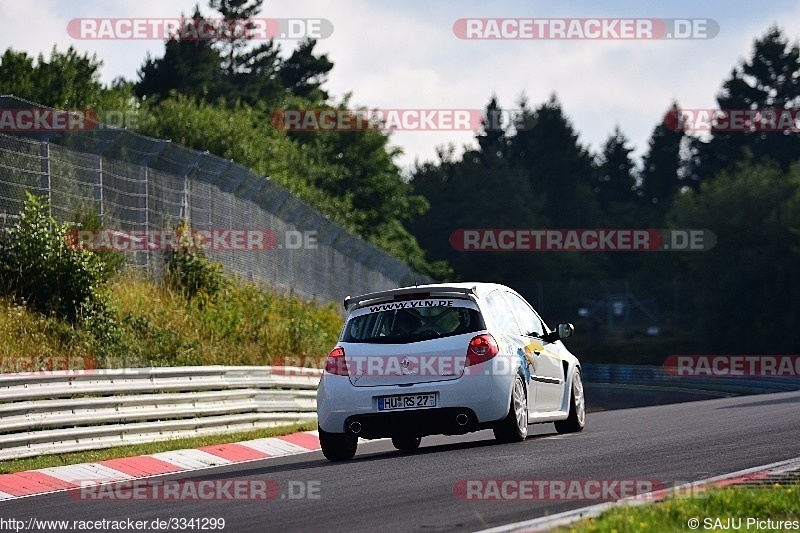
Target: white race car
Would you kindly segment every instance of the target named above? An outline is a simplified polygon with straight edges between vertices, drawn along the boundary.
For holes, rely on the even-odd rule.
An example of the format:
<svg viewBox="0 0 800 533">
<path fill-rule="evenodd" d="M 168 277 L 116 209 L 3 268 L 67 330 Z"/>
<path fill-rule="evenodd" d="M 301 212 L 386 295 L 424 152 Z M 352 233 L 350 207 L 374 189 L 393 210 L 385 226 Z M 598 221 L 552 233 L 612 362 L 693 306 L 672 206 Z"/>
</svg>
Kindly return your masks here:
<svg viewBox="0 0 800 533">
<path fill-rule="evenodd" d="M 344 298 L 347 318 L 337 346 L 329 353 L 316 396 L 321 446 L 325 457 L 333 461 L 350 459 L 355 455 L 358 439 L 391 438 L 394 446 L 401 450 L 417 449 L 423 436 L 436 434 L 455 435 L 490 428 L 499 442 L 524 441 L 530 423 L 554 422 L 558 433 L 581 431 L 585 424 L 585 408 L 580 363 L 559 340 L 572 335 L 573 325 L 560 322 L 552 332 L 535 311 L 518 293 L 503 285 L 484 283 L 454 283 L 416 286 Z"/>
</svg>

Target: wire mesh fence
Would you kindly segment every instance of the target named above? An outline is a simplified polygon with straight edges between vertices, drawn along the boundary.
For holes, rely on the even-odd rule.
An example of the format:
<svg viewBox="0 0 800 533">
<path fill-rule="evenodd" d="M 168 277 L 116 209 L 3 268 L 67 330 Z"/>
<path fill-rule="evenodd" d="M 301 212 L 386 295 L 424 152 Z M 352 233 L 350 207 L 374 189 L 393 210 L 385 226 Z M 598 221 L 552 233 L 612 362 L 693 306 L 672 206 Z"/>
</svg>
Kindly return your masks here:
<svg viewBox="0 0 800 533">
<path fill-rule="evenodd" d="M 223 236 L 218 245 L 205 248 L 208 258 L 220 262 L 230 274 L 323 302 L 339 302 L 345 296 L 432 281 L 415 273 L 405 264 L 345 230 L 271 180 L 229 160 L 172 143 L 101 125 L 83 130 L 30 129 L 0 132 L 0 214 L 13 216 L 21 210 L 26 191 L 49 197 L 53 217 L 61 221 L 72 221 L 78 211 L 92 206 L 102 216 L 106 227 L 130 234 L 154 233 L 175 228 L 182 219 L 194 230 Z M 148 249 L 126 252 L 127 264 L 149 271 L 156 280 L 163 275 L 165 249 Z M 229 231 L 268 237 L 269 246 L 231 246 Z M 47 109 L 13 96 L 0 96 L 0 110 Z"/>
</svg>

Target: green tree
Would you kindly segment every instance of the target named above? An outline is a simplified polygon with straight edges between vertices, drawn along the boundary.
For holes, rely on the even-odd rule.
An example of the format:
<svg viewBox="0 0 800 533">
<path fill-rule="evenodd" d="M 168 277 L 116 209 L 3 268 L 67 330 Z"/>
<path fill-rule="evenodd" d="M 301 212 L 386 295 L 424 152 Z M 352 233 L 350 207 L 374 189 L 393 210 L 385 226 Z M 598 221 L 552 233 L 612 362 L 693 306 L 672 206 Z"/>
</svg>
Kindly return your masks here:
<svg viewBox="0 0 800 533">
<path fill-rule="evenodd" d="M 439 161 L 418 164 L 411 177 L 415 193 L 423 195 L 432 206 L 428 211 L 409 225 L 431 260 L 445 261 L 452 266 L 454 279 L 494 281 L 510 285 L 529 297 L 537 295 L 537 282 L 585 271 L 587 262 L 576 254 L 551 254 L 526 251 L 461 251 L 457 242 L 450 242 L 455 231 L 469 229 L 538 229 L 548 227 L 545 208 L 546 196 L 536 188 L 527 168 L 509 152 L 515 146 L 510 123 L 501 128 L 491 117 L 503 116 L 497 100 L 493 98 L 486 108 L 486 119 L 483 129 L 475 135 L 478 148 L 467 150 L 458 160 L 453 149 L 439 149 Z"/>
<path fill-rule="evenodd" d="M 441 150 L 439 163 L 418 164 L 411 178 L 415 193 L 424 196 L 430 204 L 430 209 L 408 225 L 426 251 L 429 260 L 446 262 L 453 267 L 455 280 L 479 280 L 504 282 L 519 288 L 521 282 L 529 283 L 534 279 L 529 269 L 533 264 L 527 262 L 532 258 L 524 252 L 508 252 L 503 254 L 502 261 L 498 261 L 497 251 L 459 251 L 451 240 L 454 232 L 467 229 L 481 229 L 534 228 L 538 226 L 538 211 L 524 172 L 512 166 L 507 160 L 475 150 L 468 150 L 459 161 L 452 160 L 452 154 Z"/>
<path fill-rule="evenodd" d="M 159 58 L 147 57 L 139 72 L 139 79 L 135 86 L 137 96 L 164 99 L 172 92 L 212 101 L 223 99 L 232 107 L 241 102 L 254 106 L 262 104 L 271 109 L 286 105 L 286 100 L 298 96 L 308 105 L 319 105 L 327 101 L 329 95 L 322 87 L 334 63 L 324 54 L 314 54 L 316 40 L 302 40 L 288 58 L 281 59 L 281 48 L 273 39 L 256 44 L 250 31 L 254 28 L 251 19 L 260 13 L 262 0 L 209 0 L 209 7 L 221 14 L 222 20 L 204 17 L 197 5 L 191 19 L 186 20 L 183 27 L 166 41 L 164 55 Z M 204 38 L 199 29 L 214 27 L 214 34 Z"/>
<path fill-rule="evenodd" d="M 778 110 L 797 109 L 800 105 L 800 44 L 791 43 L 780 28 L 773 26 L 760 38 L 755 40 L 751 57 L 734 67 L 716 99 L 721 110 Z M 779 164 L 782 170 L 786 171 L 792 163 L 800 159 L 800 139 L 795 132 L 755 131 L 725 131 L 712 129 L 712 140 L 700 147 L 701 166 L 699 170 L 701 178 L 707 179 L 716 175 L 719 171 L 732 168 L 737 162 L 748 155 L 756 162 L 771 160 Z"/>
<path fill-rule="evenodd" d="M 486 108 L 484 127 L 476 135 L 477 149 L 468 150 L 457 160 L 454 146 L 438 148 L 438 161 L 418 163 L 412 173 L 411 182 L 415 193 L 424 197 L 430 205 L 430 209 L 407 225 L 426 251 L 429 259 L 447 262 L 454 267 L 454 275 L 459 279 L 473 279 L 496 275 L 498 264 L 482 272 L 484 258 L 489 258 L 493 253 L 458 252 L 449 240 L 454 231 L 465 229 L 524 227 L 534 224 L 532 217 L 537 211 L 525 174 L 513 166 L 503 153 L 507 144 L 505 127 L 496 120 L 503 112 L 494 96 Z"/>
<path fill-rule="evenodd" d="M 177 143 L 199 150 L 206 150 L 221 157 L 232 160 L 270 178 L 339 223 L 352 230 L 356 227 L 346 216 L 353 211 L 353 204 L 336 195 L 328 195 L 312 183 L 325 181 L 324 177 L 334 172 L 325 159 L 308 150 L 302 150 L 282 131 L 275 129 L 265 118 L 266 112 L 243 103 L 230 107 L 224 101 L 212 104 L 175 93 L 173 96 L 146 110 L 139 132 L 153 137 L 168 138 Z"/>
<path fill-rule="evenodd" d="M 526 173 L 533 193 L 542 201 L 544 218 L 549 225 L 556 228 L 584 227 L 592 220 L 596 220 L 597 212 L 596 202 L 591 187 L 593 172 L 590 153 L 578 142 L 578 136 L 563 110 L 556 96 L 552 95 L 548 101 L 530 112 L 524 100 L 520 102 L 521 114 L 518 131 L 509 142 L 509 156 L 513 163 L 520 165 Z"/>
<path fill-rule="evenodd" d="M 334 65 L 326 54 L 314 55 L 316 41 L 312 39 L 307 39 L 300 42 L 298 46 L 289 57 L 279 67 L 279 78 L 284 88 L 293 95 L 317 102 L 327 101 L 329 96 L 327 92 L 321 89 Z"/>
<path fill-rule="evenodd" d="M 643 202 L 648 207 L 647 222 L 656 225 L 663 223 L 665 217 L 682 185 L 690 183 L 686 178 L 686 163 L 682 155 L 682 143 L 685 137 L 685 132 L 675 126 L 667 119 L 655 127 L 648 142 L 648 148 L 643 158 L 642 164 L 640 189 Z M 677 103 L 673 103 L 666 117 L 673 117 L 681 111 Z"/>
<path fill-rule="evenodd" d="M 105 86 L 99 81 L 102 62 L 95 56 L 81 55 L 72 47 L 61 53 L 54 47 L 48 60 L 41 53 L 36 60 L 24 52 L 17 52 L 9 47 L 0 58 L 0 94 L 8 93 L 37 104 L 58 109 L 85 111 L 92 113 L 102 122 L 110 121 L 108 112 L 112 111 L 116 114 L 112 118 L 118 127 L 119 117 L 129 117 L 138 110 L 139 104 L 133 92 L 132 84 L 118 77 L 109 87 Z M 68 143 L 71 139 L 65 135 L 63 142 Z"/>
<path fill-rule="evenodd" d="M 756 164 L 751 161 L 743 161 L 736 167 L 701 185 L 699 192 L 689 191 L 678 198 L 670 214 L 670 224 L 679 228 L 709 228 L 717 235 L 717 245 L 709 251 L 683 254 L 678 269 L 681 282 L 693 296 L 696 309 L 696 332 L 703 349 L 712 353 L 763 354 L 766 346 L 773 353 L 796 353 L 800 346 L 800 333 L 796 325 L 800 319 L 800 281 L 796 267 L 800 259 L 800 165 L 796 164 L 786 173 L 774 164 Z"/>
<path fill-rule="evenodd" d="M 261 12 L 263 0 L 209 0 L 209 6 L 220 14 L 223 20 L 219 29 L 220 38 L 212 44 L 221 56 L 221 82 L 214 97 L 224 97 L 230 102 L 243 101 L 253 105 L 259 102 L 271 104 L 280 99 L 283 89 L 288 86 L 281 84 L 281 73 L 284 63 L 280 57 L 281 48 L 272 40 L 253 46 L 252 36 L 247 33 L 255 27 L 251 20 Z"/>
<path fill-rule="evenodd" d="M 234 74 L 241 71 L 242 57 L 246 55 L 246 50 L 250 44 L 250 38 L 247 31 L 253 28 L 251 19 L 260 13 L 263 0 L 209 0 L 209 7 L 219 13 L 222 17 L 220 33 L 222 37 L 215 41 L 223 59 L 222 68 L 230 79 Z"/>
<path fill-rule="evenodd" d="M 614 228 L 643 228 L 642 204 L 637 185 L 637 169 L 631 155 L 633 151 L 627 138 L 617 125 L 604 144 L 601 151 L 595 158 L 595 177 L 593 191 L 596 197 L 600 214 L 594 224 L 598 226 Z M 593 263 L 604 270 L 611 279 L 623 279 L 640 267 L 641 254 L 608 253 L 595 255 L 591 259 Z"/>
<path fill-rule="evenodd" d="M 48 107 L 66 109 L 97 109 L 103 97 L 105 89 L 99 80 L 102 63 L 97 57 L 78 53 L 72 46 L 62 53 L 54 46 L 48 61 L 41 53 L 35 61 L 24 52 L 16 52 L 9 47 L 0 59 L 0 93 L 8 93 Z"/>
<path fill-rule="evenodd" d="M 63 318 L 74 323 L 79 323 L 95 314 L 103 315 L 107 312 L 105 298 L 100 288 L 112 271 L 103 263 L 103 258 L 91 251 L 79 248 L 70 232 L 68 224 L 60 224 L 48 214 L 49 207 L 46 201 L 27 192 L 22 211 L 15 223 L 0 233 L 0 294 L 26 305 L 44 314 Z"/>
<path fill-rule="evenodd" d="M 262 0 L 209 0 L 209 6 L 222 16 L 224 29 L 219 33 L 222 37 L 214 43 L 222 58 L 221 68 L 223 74 L 218 96 L 224 97 L 231 102 L 241 100 L 252 105 L 262 102 L 272 105 L 281 100 L 281 93 L 306 99 L 311 102 L 320 103 L 327 101 L 329 94 L 321 88 L 334 65 L 326 54 L 317 55 L 313 52 L 317 41 L 310 39 L 302 40 L 289 57 L 282 61 L 280 56 L 281 48 L 272 39 L 253 47 L 252 37 L 245 30 L 254 29 L 251 19 L 260 13 Z"/>
<path fill-rule="evenodd" d="M 485 158 L 502 158 L 507 157 L 509 140 L 506 129 L 510 126 L 505 121 L 505 115 L 504 111 L 500 106 L 496 97 L 493 96 L 486 108 L 482 131 L 477 134 L 476 138 L 480 151 L 481 157 Z"/>
<path fill-rule="evenodd" d="M 459 170 L 455 157 L 455 146 L 437 147 L 439 162 L 417 162 L 411 174 L 410 183 L 415 194 L 424 197 L 430 206 L 425 212 L 407 221 L 406 226 L 416 239 L 424 251 L 426 258 L 430 261 L 449 262 L 455 257 L 448 240 L 450 233 L 461 224 L 460 214 L 463 199 L 457 196 L 460 191 L 456 174 Z M 448 272 L 444 278 L 451 279 L 453 272 Z"/>
<path fill-rule="evenodd" d="M 269 105 L 275 105 L 286 91 L 285 86 L 281 84 L 280 74 L 284 63 L 280 56 L 281 48 L 271 40 L 246 52 L 239 58 L 241 63 L 239 70 L 231 75 L 223 77 L 223 84 L 220 89 L 221 95 L 229 99 L 239 99 L 252 105 L 263 102 Z"/>
<path fill-rule="evenodd" d="M 413 193 L 412 187 L 404 178 L 394 159 L 400 153 L 399 149 L 390 147 L 390 133 L 372 128 L 359 131 L 327 131 L 287 132 L 287 137 L 292 140 L 294 149 L 315 161 L 325 171 L 305 175 L 305 181 L 331 198 L 336 198 L 350 206 L 348 211 L 336 213 L 335 219 L 344 221 L 357 235 L 435 277 L 440 277 L 447 272 L 433 269 L 426 263 L 421 248 L 404 224 L 425 211 L 429 207 L 424 198 Z M 348 96 L 336 107 L 344 114 L 350 108 Z"/>
<path fill-rule="evenodd" d="M 37 98 L 35 91 L 39 89 L 34 86 L 33 74 L 34 70 L 34 59 L 25 52 L 16 52 L 12 48 L 8 48 L 0 58 L 0 93 L 14 94 L 21 97 L 32 99 Z"/>
<path fill-rule="evenodd" d="M 398 258 L 429 274 L 438 276 L 442 271 L 431 271 L 416 240 L 403 226 L 403 222 L 423 212 L 428 205 L 424 198 L 415 195 L 393 160 L 397 153 L 388 148 L 389 137 L 386 133 L 372 130 L 360 132 L 345 131 L 319 132 L 304 132 L 302 137 L 294 139 L 265 120 L 266 110 L 241 103 L 230 109 L 224 102 L 212 104 L 176 94 L 150 109 L 140 131 L 146 135 L 171 139 L 176 142 L 200 150 L 206 150 L 250 168 L 289 190 L 337 223 Z"/>
<path fill-rule="evenodd" d="M 608 137 L 595 161 L 596 168 L 593 191 L 596 196 L 599 206 L 609 224 L 624 227 L 635 221 L 636 210 L 638 197 L 636 187 L 636 165 L 631 156 L 633 149 L 628 146 L 629 141 L 617 125 L 612 134 Z"/>
<path fill-rule="evenodd" d="M 192 38 L 182 38 L 180 34 L 189 35 L 196 33 L 198 21 L 203 20 L 199 8 L 196 7 L 191 19 L 185 21 L 182 31 L 170 37 L 165 43 L 164 57 L 155 59 L 148 55 L 139 71 L 139 80 L 135 87 L 136 94 L 141 98 L 166 98 L 172 90 L 185 95 L 216 98 L 219 94 L 221 55 L 213 46 L 211 40 Z"/>
</svg>

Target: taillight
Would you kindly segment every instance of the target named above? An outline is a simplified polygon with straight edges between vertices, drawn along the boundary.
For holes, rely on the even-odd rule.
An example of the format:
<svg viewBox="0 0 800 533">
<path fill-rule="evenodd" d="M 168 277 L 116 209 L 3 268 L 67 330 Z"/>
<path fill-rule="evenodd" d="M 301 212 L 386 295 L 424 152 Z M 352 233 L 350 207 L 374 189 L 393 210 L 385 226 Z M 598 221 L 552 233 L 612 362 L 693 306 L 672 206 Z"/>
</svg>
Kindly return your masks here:
<svg viewBox="0 0 800 533">
<path fill-rule="evenodd" d="M 467 352 L 467 362 L 466 366 L 476 365 L 489 360 L 499 353 L 499 349 L 497 344 L 493 337 L 489 334 L 483 334 L 473 337 L 469 344 Z"/>
<path fill-rule="evenodd" d="M 343 347 L 335 347 L 328 355 L 325 366 L 325 371 L 335 375 L 348 376 L 348 369 L 345 357 L 345 353 Z"/>
</svg>

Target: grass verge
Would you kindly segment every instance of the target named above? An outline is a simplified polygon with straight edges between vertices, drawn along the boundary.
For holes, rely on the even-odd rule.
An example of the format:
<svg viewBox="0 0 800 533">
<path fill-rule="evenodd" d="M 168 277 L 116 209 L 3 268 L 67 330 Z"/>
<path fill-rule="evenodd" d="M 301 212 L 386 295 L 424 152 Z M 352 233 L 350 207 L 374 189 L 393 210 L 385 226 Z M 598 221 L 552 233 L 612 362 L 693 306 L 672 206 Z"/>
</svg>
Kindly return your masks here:
<svg viewBox="0 0 800 533">
<path fill-rule="evenodd" d="M 103 460 L 144 455 L 168 451 L 200 447 L 209 445 L 230 443 L 284 435 L 302 431 L 316 430 L 316 423 L 303 423 L 298 424 L 238 433 L 185 438 L 151 443 L 122 446 L 97 450 L 59 454 L 52 454 L 20 459 L 0 461 L 0 474 L 4 474 L 50 467 L 101 461 Z"/>
<path fill-rule="evenodd" d="M 558 533 L 574 532 L 581 533 L 665 532 L 710 531 L 739 530 L 748 531 L 800 531 L 800 484 L 776 484 L 763 487 L 731 487 L 710 490 L 691 497 L 670 498 L 660 503 L 615 508 L 594 519 L 589 519 L 572 525 L 551 530 Z"/>
<path fill-rule="evenodd" d="M 28 307 L 0 297 L 0 373 L 89 368 L 125 368 L 157 366 L 228 365 L 255 365 L 284 364 L 285 360 L 304 361 L 307 366 L 324 357 L 335 343 L 343 323 L 333 304 L 323 305 L 266 287 L 236 281 L 212 297 L 204 295 L 190 300 L 164 284 L 155 283 L 129 270 L 110 280 L 107 285 L 110 317 L 99 334 L 55 316 L 45 316 Z"/>
</svg>

